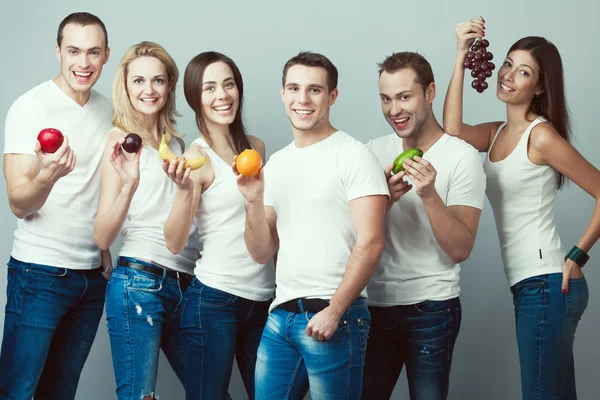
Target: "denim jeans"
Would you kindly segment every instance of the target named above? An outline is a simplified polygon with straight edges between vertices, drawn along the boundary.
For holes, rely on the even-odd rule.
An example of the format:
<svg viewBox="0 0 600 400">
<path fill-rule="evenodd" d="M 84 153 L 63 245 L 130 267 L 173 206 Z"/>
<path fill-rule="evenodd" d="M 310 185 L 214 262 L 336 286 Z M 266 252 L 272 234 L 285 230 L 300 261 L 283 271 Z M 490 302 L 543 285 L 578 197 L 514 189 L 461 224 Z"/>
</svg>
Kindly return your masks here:
<svg viewBox="0 0 600 400">
<path fill-rule="evenodd" d="M 80 375 L 92 345 L 103 311 L 105 290 L 107 282 L 99 269 L 89 270 L 76 270 L 22 262 L 11 257 L 8 263 L 7 300 L 3 338 L 0 359 L 0 399 L 22 400 L 31 398 L 35 395 L 35 399 L 74 399 Z"/>
<path fill-rule="evenodd" d="M 425 301 L 417 304 L 388 307 L 369 307 L 372 318 L 372 326 L 367 349 L 362 398 L 376 400 L 389 399 L 405 364 L 411 400 L 442 400 L 448 398 L 449 378 L 454 347 L 459 332 L 462 316 L 462 311 L 459 297 L 443 301 Z"/>
<path fill-rule="evenodd" d="M 360 399 L 365 352 L 370 323 L 370 317 L 365 298 L 356 300 L 342 316 L 337 329 L 333 336 L 327 341 L 319 341 L 306 335 L 306 328 L 310 320 L 316 313 L 307 312 L 293 313 L 277 308 L 272 311 L 268 318 L 259 347 L 256 371 L 256 399 L 264 400 L 303 399 L 309 389 L 312 400 L 341 400 Z"/>
<path fill-rule="evenodd" d="M 184 378 L 185 352 L 185 342 L 181 328 L 180 309 L 183 296 L 187 286 L 185 282 L 166 275 L 166 270 L 159 276 L 148 272 L 121 266 L 116 266 L 110 279 L 106 294 L 106 312 L 113 364 L 117 387 L 116 392 L 119 400 L 138 400 L 146 396 L 154 396 L 158 369 L 159 352 L 161 348 L 171 366 L 182 383 Z M 144 265 L 149 263 L 134 258 L 120 257 L 128 262 Z"/>
<path fill-rule="evenodd" d="M 515 312 L 517 338 L 521 371 L 522 400 L 543 400 L 556 399 L 573 400 L 577 399 L 575 384 L 573 349 L 574 336 L 578 323 L 588 304 L 588 287 L 585 278 L 570 279 L 567 294 L 561 292 L 562 273 L 555 273 L 524 279 L 511 288 Z"/>
<path fill-rule="evenodd" d="M 257 350 L 268 313 L 268 309 L 271 301 L 252 301 L 205 285 L 195 277 L 184 296 L 182 311 L 182 325 L 186 342 L 186 354 L 187 358 L 185 380 L 186 399 L 221 400 L 229 398 L 228 390 L 234 357 L 237 361 L 238 367 L 247 392 L 250 399 L 254 399 L 254 376 Z"/>
</svg>

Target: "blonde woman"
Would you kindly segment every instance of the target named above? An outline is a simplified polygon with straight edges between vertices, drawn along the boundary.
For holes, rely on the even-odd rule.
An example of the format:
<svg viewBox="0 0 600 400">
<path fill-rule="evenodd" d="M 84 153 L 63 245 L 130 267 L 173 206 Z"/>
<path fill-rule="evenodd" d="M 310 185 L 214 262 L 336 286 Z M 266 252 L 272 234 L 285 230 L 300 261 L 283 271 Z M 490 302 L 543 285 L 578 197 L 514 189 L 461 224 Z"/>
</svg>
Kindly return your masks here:
<svg viewBox="0 0 600 400">
<path fill-rule="evenodd" d="M 180 323 L 180 308 L 183 294 L 191 281 L 198 250 L 186 244 L 181 252 L 175 255 L 167 249 L 162 229 L 173 203 L 176 186 L 162 170 L 162 162 L 158 150 L 161 134 L 165 133 L 172 152 L 181 157 L 183 144 L 176 130 L 175 89 L 179 73 L 174 61 L 160 45 L 150 42 L 142 42 L 129 49 L 121 61 L 113 83 L 112 96 L 114 110 L 113 127 L 109 134 L 102 161 L 101 195 L 94 229 L 96 245 L 106 250 L 122 232 L 123 240 L 108 287 L 106 297 L 106 310 L 118 399 L 154 399 L 160 347 L 182 383 L 183 382 L 185 344 Z M 122 148 L 126 134 L 134 132 L 142 138 L 142 145 L 136 153 L 126 154 Z"/>
</svg>

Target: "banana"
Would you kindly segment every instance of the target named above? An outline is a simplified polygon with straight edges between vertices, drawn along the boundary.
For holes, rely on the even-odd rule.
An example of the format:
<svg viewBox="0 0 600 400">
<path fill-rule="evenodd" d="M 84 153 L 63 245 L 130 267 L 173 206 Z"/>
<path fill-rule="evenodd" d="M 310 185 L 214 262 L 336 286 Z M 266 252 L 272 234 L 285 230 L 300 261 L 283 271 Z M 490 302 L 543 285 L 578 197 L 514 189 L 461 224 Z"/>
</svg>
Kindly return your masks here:
<svg viewBox="0 0 600 400">
<path fill-rule="evenodd" d="M 166 160 L 170 163 L 173 159 L 177 158 L 171 151 L 166 141 L 166 137 L 163 132 L 161 142 L 159 148 L 159 154 L 161 158 Z M 184 164 L 184 170 L 189 167 L 193 170 L 197 169 L 203 166 L 206 162 L 206 157 L 203 157 L 187 160 L 186 160 Z"/>
<path fill-rule="evenodd" d="M 166 142 L 166 136 L 163 132 L 161 142 L 159 146 L 159 154 L 162 159 L 166 160 L 170 163 L 175 157 L 175 156 L 171 151 L 167 143 Z"/>
<path fill-rule="evenodd" d="M 205 164 L 206 160 L 206 158 L 202 157 L 198 158 L 189 160 L 186 160 L 184 166 L 184 170 L 189 166 L 193 170 L 197 169 L 201 167 Z"/>
</svg>

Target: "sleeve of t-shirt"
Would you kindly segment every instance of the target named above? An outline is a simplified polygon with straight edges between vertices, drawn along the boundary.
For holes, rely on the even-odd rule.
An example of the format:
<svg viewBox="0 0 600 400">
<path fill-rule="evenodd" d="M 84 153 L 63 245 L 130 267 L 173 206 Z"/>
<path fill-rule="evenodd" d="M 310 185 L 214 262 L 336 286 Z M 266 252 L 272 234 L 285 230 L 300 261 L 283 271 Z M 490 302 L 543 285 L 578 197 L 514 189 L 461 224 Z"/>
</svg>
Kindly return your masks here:
<svg viewBox="0 0 600 400">
<path fill-rule="evenodd" d="M 485 175 L 480 157 L 477 151 L 473 149 L 467 152 L 460 160 L 453 172 L 448 190 L 446 206 L 469 206 L 480 209 L 483 209 L 485 195 L 486 181 Z"/>
<path fill-rule="evenodd" d="M 347 146 L 341 150 L 338 156 L 338 167 L 346 192 L 347 200 L 349 201 L 357 198 L 374 195 L 384 195 L 389 196 L 389 192 L 384 172 L 374 154 L 362 143 L 357 143 Z"/>
<path fill-rule="evenodd" d="M 34 148 L 37 137 L 41 129 L 43 129 L 43 113 L 30 104 L 22 97 L 15 101 L 9 110 L 6 119 L 4 137 L 4 154 L 22 154 L 35 155 Z"/>
<path fill-rule="evenodd" d="M 273 162 L 272 161 L 272 156 L 263 168 L 264 178 L 264 205 L 267 206 L 274 206 L 273 199 L 273 195 L 272 190 L 270 190 L 269 180 L 270 168 Z"/>
</svg>

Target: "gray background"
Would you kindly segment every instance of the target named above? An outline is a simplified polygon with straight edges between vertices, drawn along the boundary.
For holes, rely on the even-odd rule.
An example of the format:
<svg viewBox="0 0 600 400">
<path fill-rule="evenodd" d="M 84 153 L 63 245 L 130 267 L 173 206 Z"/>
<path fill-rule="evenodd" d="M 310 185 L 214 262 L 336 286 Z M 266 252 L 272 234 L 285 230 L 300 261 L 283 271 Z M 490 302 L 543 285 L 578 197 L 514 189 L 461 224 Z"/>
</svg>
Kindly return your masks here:
<svg viewBox="0 0 600 400">
<path fill-rule="evenodd" d="M 12 102 L 23 93 L 43 81 L 55 77 L 59 67 L 54 55 L 56 29 L 61 19 L 73 11 L 89 11 L 99 16 L 107 26 L 112 55 L 95 89 L 110 97 L 110 87 L 116 66 L 127 48 L 143 39 L 161 43 L 178 63 L 181 73 L 191 58 L 202 51 L 216 50 L 231 56 L 238 64 L 244 77 L 246 90 L 245 120 L 250 132 L 266 141 L 268 155 L 278 150 L 291 141 L 292 135 L 279 95 L 281 71 L 284 62 L 300 50 L 323 52 L 337 65 L 340 73 L 339 98 L 332 111 L 333 124 L 364 141 L 392 132 L 381 114 L 378 95 L 376 63 L 394 51 L 414 50 L 425 54 L 433 67 L 439 90 L 433 109 L 440 121 L 444 95 L 455 60 L 455 25 L 462 20 L 483 15 L 487 22 L 487 35 L 498 66 L 512 42 L 526 35 L 546 36 L 557 45 L 563 57 L 568 99 L 576 135 L 574 144 L 592 164 L 600 165 L 597 117 L 597 94 L 600 88 L 596 75 L 600 60 L 597 41 L 600 36 L 597 20 L 599 8 L 595 0 L 566 3 L 556 1 L 409 1 L 385 0 L 366 2 L 336 1 L 193 1 L 107 1 L 83 4 L 79 1 L 3 1 L 0 10 L 1 75 L 0 115 L 4 117 Z M 461 294 L 464 317 L 454 356 L 450 395 L 453 400 L 475 399 L 502 400 L 520 398 L 518 365 L 511 298 L 501 263 L 493 216 L 486 202 L 475 247 L 469 260 L 462 264 Z M 577 376 L 580 399 L 594 399 L 600 350 L 595 329 L 600 326 L 599 303 L 595 293 L 599 265 L 596 248 L 585 270 L 592 295 L 588 309 L 578 329 L 575 350 Z M 77 400 L 114 398 L 114 382 L 106 324 L 103 318 L 92 351 L 81 377 Z M 589 221 L 594 205 L 593 198 L 571 183 L 557 198 L 557 224 L 566 247 L 570 248 L 578 239 Z M 470 123 L 504 119 L 505 110 L 491 89 L 480 95 L 470 88 L 465 95 L 465 120 Z M 0 259 L 7 260 L 11 251 L 16 219 L 8 207 L 5 184 L 0 186 Z M 182 387 L 161 354 L 157 392 L 163 400 L 184 398 Z M 179 126 L 188 144 L 197 136 L 192 113 L 184 99 L 181 80 L 177 88 L 179 111 L 183 113 Z M 236 370 L 230 388 L 234 399 L 246 399 L 241 380 Z M 408 398 L 404 373 L 394 393 L 394 399 Z M 5 293 L 6 273 L 0 272 L 0 290 Z M 0 308 L 4 310 L 6 295 L 0 295 Z M 110 249 L 117 254 L 118 242 Z"/>
</svg>

